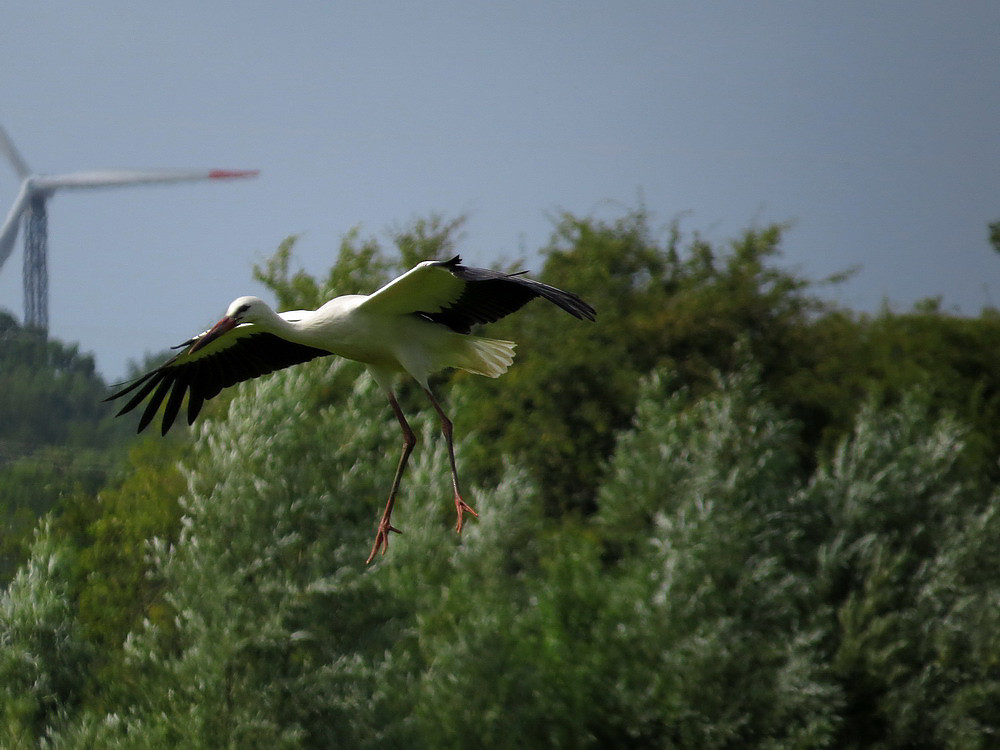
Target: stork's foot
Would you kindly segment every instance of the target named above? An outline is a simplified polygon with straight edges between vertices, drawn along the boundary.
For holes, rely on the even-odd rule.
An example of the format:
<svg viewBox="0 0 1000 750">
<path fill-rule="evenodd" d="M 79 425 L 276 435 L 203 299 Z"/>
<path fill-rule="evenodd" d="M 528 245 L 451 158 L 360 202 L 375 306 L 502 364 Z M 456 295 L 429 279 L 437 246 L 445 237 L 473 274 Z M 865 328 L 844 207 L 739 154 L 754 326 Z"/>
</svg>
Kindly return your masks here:
<svg viewBox="0 0 1000 750">
<path fill-rule="evenodd" d="M 402 531 L 392 526 L 387 518 L 383 518 L 378 527 L 375 540 L 369 556 L 366 561 L 366 564 L 370 564 L 374 559 L 377 553 L 381 550 L 381 554 L 384 555 L 388 549 L 389 543 L 389 536 L 391 532 L 402 534 Z"/>
<path fill-rule="evenodd" d="M 466 512 L 477 518 L 479 517 L 477 512 L 458 495 L 456 495 L 455 500 L 457 515 L 456 532 L 461 533 L 463 526 L 463 513 Z"/>
</svg>

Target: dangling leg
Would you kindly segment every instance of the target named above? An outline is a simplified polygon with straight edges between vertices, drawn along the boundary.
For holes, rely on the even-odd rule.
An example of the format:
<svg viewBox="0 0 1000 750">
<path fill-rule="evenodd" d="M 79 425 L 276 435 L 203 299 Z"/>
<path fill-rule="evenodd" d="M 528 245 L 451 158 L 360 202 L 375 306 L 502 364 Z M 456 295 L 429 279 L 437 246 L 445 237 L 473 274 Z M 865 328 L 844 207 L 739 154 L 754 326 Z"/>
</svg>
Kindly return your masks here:
<svg viewBox="0 0 1000 750">
<path fill-rule="evenodd" d="M 402 429 L 404 442 L 402 451 L 388 498 L 382 517 L 379 523 L 375 540 L 366 564 L 370 564 L 381 547 L 383 556 L 388 549 L 390 532 L 403 533 L 391 525 L 391 515 L 403 472 L 416 442 L 416 438 L 405 417 L 392 391 L 387 389 L 389 403 Z"/>
<path fill-rule="evenodd" d="M 455 503 L 457 515 L 456 531 L 460 533 L 463 526 L 463 513 L 468 512 L 478 519 L 478 513 L 464 501 L 460 492 L 452 434 L 453 430 L 453 425 L 434 396 L 426 386 L 424 390 L 438 414 L 441 422 L 442 431 L 446 439 L 450 463 Z"/>
</svg>

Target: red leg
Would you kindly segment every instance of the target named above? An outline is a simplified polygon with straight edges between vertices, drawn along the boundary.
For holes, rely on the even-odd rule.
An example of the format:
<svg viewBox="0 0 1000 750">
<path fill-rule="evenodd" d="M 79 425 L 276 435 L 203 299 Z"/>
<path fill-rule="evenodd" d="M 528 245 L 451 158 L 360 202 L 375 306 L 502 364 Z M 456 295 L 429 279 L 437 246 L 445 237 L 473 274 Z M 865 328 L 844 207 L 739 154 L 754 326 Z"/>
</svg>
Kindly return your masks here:
<svg viewBox="0 0 1000 750">
<path fill-rule="evenodd" d="M 402 429 L 404 440 L 402 451 L 384 511 L 379 523 L 375 540 L 366 564 L 370 564 L 380 549 L 384 556 L 389 544 L 389 536 L 390 532 L 403 533 L 391 525 L 391 515 L 403 473 L 411 453 L 416 443 L 416 438 L 405 417 L 394 395 L 389 391 L 388 396 L 390 405 Z"/>
<path fill-rule="evenodd" d="M 450 463 L 455 505 L 457 513 L 456 531 L 460 533 L 463 526 L 463 513 L 468 512 L 478 519 L 478 514 L 461 496 L 459 485 L 453 441 L 453 424 L 444 412 L 442 408 L 429 389 L 424 388 L 426 393 L 438 414 L 441 422 L 442 431 L 446 439 Z"/>
</svg>

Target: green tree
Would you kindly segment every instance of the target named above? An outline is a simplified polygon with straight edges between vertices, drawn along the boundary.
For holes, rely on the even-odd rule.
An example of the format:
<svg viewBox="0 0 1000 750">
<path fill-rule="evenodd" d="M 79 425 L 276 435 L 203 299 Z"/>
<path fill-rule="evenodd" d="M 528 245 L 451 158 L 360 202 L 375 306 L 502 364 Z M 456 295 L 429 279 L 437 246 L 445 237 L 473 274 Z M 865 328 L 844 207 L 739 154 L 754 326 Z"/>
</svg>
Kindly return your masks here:
<svg viewBox="0 0 1000 750">
<path fill-rule="evenodd" d="M 9 748 L 34 748 L 40 738 L 59 729 L 73 713 L 81 698 L 81 675 L 86 674 L 90 651 L 74 616 L 71 594 L 72 553 L 69 549 L 54 539 L 47 524 L 43 524 L 35 538 L 29 558 L 0 596 L 0 745 Z"/>
<path fill-rule="evenodd" d="M 134 686 L 134 677 L 123 664 L 122 645 L 130 634 L 140 629 L 144 621 L 166 625 L 174 615 L 163 599 L 165 582 L 152 571 L 149 558 L 152 539 L 168 544 L 175 541 L 180 530 L 181 512 L 179 501 L 186 484 L 179 463 L 190 455 L 190 442 L 182 440 L 161 441 L 157 436 L 136 441 L 119 476 L 94 496 L 80 492 L 62 504 L 52 530 L 62 539 L 71 540 L 76 551 L 73 568 L 73 590 L 77 620 L 94 653 L 85 691 L 93 707 L 111 705 Z"/>
<path fill-rule="evenodd" d="M 373 709 L 393 702 L 391 693 L 378 701 L 380 667 L 392 646 L 392 603 L 379 594 L 364 560 L 387 475 L 365 465 L 388 453 L 389 424 L 362 418 L 380 398 L 371 385 L 356 389 L 340 360 L 324 360 L 241 387 L 242 394 L 232 401 L 227 419 L 205 424 L 198 437 L 195 458 L 201 469 L 191 474 L 182 506 L 186 521 L 175 544 L 156 543 L 154 573 L 166 583 L 165 603 L 174 614 L 171 624 L 148 623 L 128 644 L 125 657 L 138 678 L 131 700 L 116 713 L 135 712 L 146 733 L 175 748 L 245 747 L 364 746 L 397 730 L 391 722 L 380 723 Z M 400 523 L 405 523 L 405 505 L 401 506 Z"/>
<path fill-rule="evenodd" d="M 997 653 L 987 601 L 995 601 L 998 583 L 995 570 L 985 574 L 978 564 L 995 560 L 995 545 L 983 534 L 996 525 L 988 491 L 962 471 L 963 429 L 953 419 L 933 417 L 922 398 L 912 394 L 892 408 L 867 407 L 860 413 L 853 435 L 843 441 L 829 463 L 822 465 L 796 502 L 826 521 L 827 528 L 810 565 L 807 556 L 802 557 L 803 570 L 813 572 L 818 599 L 832 609 L 827 644 L 829 663 L 846 699 L 840 747 L 855 747 L 987 747 L 1000 728 L 1000 715 L 991 699 L 999 693 L 1000 679 L 995 669 Z M 976 642 L 975 657 L 963 649 Z"/>
<path fill-rule="evenodd" d="M 635 428 L 620 438 L 606 482 L 601 486 L 597 524 L 620 560 L 612 567 L 604 649 L 612 670 L 603 680 L 609 686 L 603 723 L 617 732 L 614 743 L 654 747 L 822 747 L 830 744 L 839 720 L 840 692 L 820 659 L 821 630 L 810 616 L 810 581 L 794 563 L 796 541 L 809 533 L 809 514 L 799 514 L 789 501 L 799 483 L 795 426 L 770 404 L 752 365 L 720 381 L 718 392 L 693 401 L 688 390 L 675 391 L 668 378 L 658 375 L 646 381 L 639 400 Z"/>
</svg>

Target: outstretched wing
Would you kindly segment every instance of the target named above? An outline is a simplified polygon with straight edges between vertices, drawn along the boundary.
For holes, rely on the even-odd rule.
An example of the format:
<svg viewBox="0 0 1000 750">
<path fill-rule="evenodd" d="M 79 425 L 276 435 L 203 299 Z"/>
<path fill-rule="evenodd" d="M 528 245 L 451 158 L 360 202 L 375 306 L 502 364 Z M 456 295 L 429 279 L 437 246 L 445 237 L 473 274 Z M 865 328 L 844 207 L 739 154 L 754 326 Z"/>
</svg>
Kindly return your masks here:
<svg viewBox="0 0 1000 750">
<path fill-rule="evenodd" d="M 360 308 L 385 314 L 417 314 L 461 333 L 469 333 L 473 325 L 493 322 L 516 311 L 534 297 L 543 297 L 577 318 L 594 320 L 596 314 L 593 308 L 576 295 L 525 277 L 523 273 L 507 274 L 491 270 L 463 266 L 459 255 L 445 261 L 424 261 L 370 295 Z"/>
<path fill-rule="evenodd" d="M 172 425 L 187 394 L 187 422 L 192 425 L 205 401 L 214 397 L 225 387 L 328 354 L 327 351 L 288 341 L 253 324 L 244 324 L 235 327 L 203 346 L 197 345 L 209 332 L 205 332 L 181 345 L 186 349 L 155 369 L 131 382 L 104 400 L 108 402 L 133 394 L 116 415 L 120 416 L 138 407 L 144 400 L 149 399 L 138 424 L 139 433 L 151 422 L 162 404 L 166 401 L 161 422 L 161 434 L 165 435 Z"/>
</svg>

